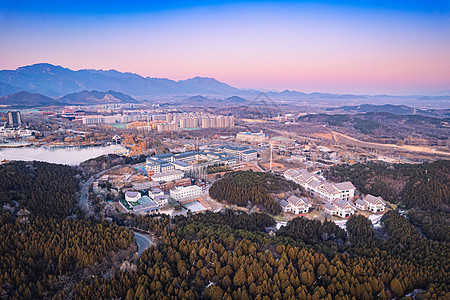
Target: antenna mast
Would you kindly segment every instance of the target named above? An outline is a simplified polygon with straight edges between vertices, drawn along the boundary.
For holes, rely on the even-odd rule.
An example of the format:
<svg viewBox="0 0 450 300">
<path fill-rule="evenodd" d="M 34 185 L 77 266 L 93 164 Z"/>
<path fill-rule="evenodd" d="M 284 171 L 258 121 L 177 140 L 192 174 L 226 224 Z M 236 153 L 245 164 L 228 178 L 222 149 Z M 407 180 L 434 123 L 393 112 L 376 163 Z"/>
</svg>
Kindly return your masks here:
<svg viewBox="0 0 450 300">
<path fill-rule="evenodd" d="M 271 144 L 270 150 L 271 148 L 270 157 L 270 170 L 272 173 L 273 158 L 273 144 Z"/>
</svg>

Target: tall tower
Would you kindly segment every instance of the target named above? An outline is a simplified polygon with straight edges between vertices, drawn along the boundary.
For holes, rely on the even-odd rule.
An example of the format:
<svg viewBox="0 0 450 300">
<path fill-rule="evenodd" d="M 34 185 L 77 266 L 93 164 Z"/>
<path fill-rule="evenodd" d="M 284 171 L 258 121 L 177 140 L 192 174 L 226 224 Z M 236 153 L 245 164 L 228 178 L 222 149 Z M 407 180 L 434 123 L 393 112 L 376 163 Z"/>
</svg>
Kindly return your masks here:
<svg viewBox="0 0 450 300">
<path fill-rule="evenodd" d="M 20 111 L 9 111 L 8 114 L 8 121 L 9 125 L 16 126 L 18 126 L 22 124 Z"/>
<path fill-rule="evenodd" d="M 271 149 L 270 156 L 270 172 L 272 172 L 273 158 L 273 144 L 271 144 L 270 151 Z"/>
</svg>

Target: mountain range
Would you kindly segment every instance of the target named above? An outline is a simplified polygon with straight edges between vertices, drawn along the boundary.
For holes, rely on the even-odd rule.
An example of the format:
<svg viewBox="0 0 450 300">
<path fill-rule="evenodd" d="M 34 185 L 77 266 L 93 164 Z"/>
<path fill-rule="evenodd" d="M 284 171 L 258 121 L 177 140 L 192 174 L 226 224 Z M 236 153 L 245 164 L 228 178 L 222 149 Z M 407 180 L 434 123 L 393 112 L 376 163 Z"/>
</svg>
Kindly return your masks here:
<svg viewBox="0 0 450 300">
<path fill-rule="evenodd" d="M 21 108 L 27 108 L 47 106 L 83 105 L 93 105 L 113 103 L 136 103 L 137 101 L 130 96 L 122 93 L 113 91 L 104 92 L 94 91 L 83 91 L 76 93 L 72 93 L 56 99 L 42 95 L 38 93 L 32 93 L 23 91 L 0 97 L 0 105 L 6 105 Z"/>
<path fill-rule="evenodd" d="M 0 70 L 0 96 L 15 95 L 8 98 L 15 103 L 22 101 L 16 97 L 26 94 L 14 94 L 23 91 L 33 94 L 37 94 L 56 99 L 55 102 L 74 104 L 90 104 L 109 103 L 117 101 L 127 102 L 150 100 L 186 101 L 201 104 L 220 103 L 225 104 L 232 103 L 236 105 L 260 97 L 260 91 L 249 89 L 238 89 L 213 78 L 199 77 L 177 81 L 165 78 L 159 78 L 143 77 L 137 74 L 120 72 L 115 70 L 103 70 L 83 69 L 77 71 L 47 63 L 40 63 L 32 65 L 20 67 L 15 70 Z M 450 96 L 440 96 L 436 97 L 419 95 L 407 96 L 335 94 L 327 93 L 306 93 L 289 90 L 280 92 L 270 91 L 265 93 L 266 98 L 289 105 L 294 104 L 309 105 L 318 107 L 343 106 L 348 106 L 364 104 L 401 104 L 415 107 L 432 108 L 448 108 L 450 101 Z M 39 100 L 34 96 L 35 101 L 42 104 L 43 99 Z M 29 94 L 26 98 L 33 98 Z M 92 97 L 88 101 L 86 97 Z"/>
<path fill-rule="evenodd" d="M 112 90 L 135 96 L 187 95 L 204 94 L 207 95 L 216 95 L 235 94 L 240 90 L 212 78 L 196 77 L 191 79 L 176 81 L 163 78 L 157 78 L 143 77 L 139 75 L 130 73 L 123 73 L 113 70 L 92 70 L 88 69 L 76 71 L 46 63 L 41 63 L 28 66 L 21 67 L 15 70 L 4 70 L 0 71 L 0 96 L 6 95 L 20 91 L 26 91 L 32 93 L 38 93 L 50 97 L 60 97 L 67 94 L 80 92 L 84 90 L 88 90 L 107 91 Z"/>
</svg>

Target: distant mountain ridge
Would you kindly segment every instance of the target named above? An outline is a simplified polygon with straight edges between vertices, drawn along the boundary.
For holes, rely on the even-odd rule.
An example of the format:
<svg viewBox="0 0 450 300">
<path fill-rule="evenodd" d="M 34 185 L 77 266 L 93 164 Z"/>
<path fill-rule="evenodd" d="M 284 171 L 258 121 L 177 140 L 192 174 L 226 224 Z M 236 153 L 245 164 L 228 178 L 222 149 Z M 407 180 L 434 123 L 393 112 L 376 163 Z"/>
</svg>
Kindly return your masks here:
<svg viewBox="0 0 450 300">
<path fill-rule="evenodd" d="M 121 103 L 136 103 L 136 100 L 130 96 L 122 93 L 111 90 L 106 92 L 100 92 L 95 90 L 91 91 L 85 91 L 87 90 L 81 92 L 69 94 L 63 97 L 59 98 L 59 100 L 65 103 L 72 104 L 87 104 L 91 105 L 96 104 Z"/>
<path fill-rule="evenodd" d="M 132 95 L 160 95 L 219 94 L 232 94 L 240 91 L 235 88 L 211 78 L 197 77 L 191 79 L 176 81 L 170 79 L 143 77 L 139 75 L 130 73 L 124 73 L 113 70 L 92 70 L 88 69 L 75 71 L 60 66 L 56 66 L 46 63 L 41 63 L 28 66 L 21 67 L 15 70 L 4 70 L 0 71 L 0 95 L 6 95 L 16 91 L 27 91 L 33 93 L 39 93 L 51 97 L 59 97 L 71 93 L 76 93 L 86 90 L 90 90 L 107 91 L 112 90 Z"/>
<path fill-rule="evenodd" d="M 77 93 L 71 93 L 59 98 L 52 98 L 36 93 L 31 93 L 23 91 L 0 97 L 0 105 L 6 105 L 14 107 L 27 108 L 33 107 L 52 106 L 81 105 L 96 105 L 116 103 L 137 103 L 138 101 L 132 97 L 123 93 L 114 91 L 101 92 L 96 90 L 90 91 L 85 90 Z M 180 105 L 238 105 L 248 103 L 249 100 L 236 96 L 232 96 L 225 99 L 209 98 L 199 95 L 197 95 L 181 100 Z"/>
<path fill-rule="evenodd" d="M 0 105 L 6 105 L 14 107 L 27 108 L 35 107 L 52 106 L 79 105 L 96 105 L 112 103 L 136 103 L 137 101 L 130 96 L 119 92 L 111 91 L 104 92 L 94 91 L 81 91 L 83 92 L 69 94 L 60 98 L 52 98 L 36 93 L 31 93 L 24 91 L 19 92 L 8 95 L 0 97 Z"/>
<path fill-rule="evenodd" d="M 65 103 L 43 95 L 36 93 L 31 93 L 24 91 L 19 92 L 15 93 L 9 95 L 0 97 L 0 105 L 6 105 L 20 107 L 28 107 L 53 106 L 58 106 L 65 105 Z"/>
<path fill-rule="evenodd" d="M 137 74 L 127 72 L 123 73 L 115 70 L 102 70 L 84 69 L 76 71 L 47 63 L 40 63 L 32 65 L 20 67 L 15 70 L 0 70 L 0 97 L 22 91 L 41 94 L 53 98 L 58 98 L 70 94 L 79 93 L 85 91 L 114 91 L 129 95 L 138 101 L 147 100 L 158 100 L 164 99 L 177 101 L 198 95 L 210 100 L 212 104 L 217 103 L 228 103 L 233 104 L 246 103 L 242 99 L 250 101 L 259 97 L 261 92 L 257 90 L 236 88 L 212 78 L 204 77 L 197 77 L 177 81 L 165 78 L 158 78 L 144 77 Z M 295 104 L 310 105 L 320 107 L 330 107 L 358 105 L 363 103 L 378 104 L 401 104 L 418 107 L 445 109 L 449 108 L 450 96 L 423 96 L 419 95 L 403 96 L 377 95 L 362 95 L 319 93 L 305 93 L 292 90 L 285 90 L 281 92 L 269 91 L 265 93 L 266 97 L 278 101 L 283 101 L 288 105 Z M 110 97 L 104 101 L 114 101 L 115 96 Z M 196 103 L 202 103 L 198 97 Z M 98 99 L 95 95 L 93 99 Z"/>
</svg>

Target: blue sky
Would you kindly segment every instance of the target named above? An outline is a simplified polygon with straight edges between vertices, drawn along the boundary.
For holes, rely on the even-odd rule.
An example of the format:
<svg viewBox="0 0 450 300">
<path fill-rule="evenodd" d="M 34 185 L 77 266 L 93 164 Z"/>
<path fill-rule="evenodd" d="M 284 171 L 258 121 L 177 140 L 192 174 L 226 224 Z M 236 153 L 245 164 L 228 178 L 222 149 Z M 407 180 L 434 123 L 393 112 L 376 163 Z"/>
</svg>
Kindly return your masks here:
<svg viewBox="0 0 450 300">
<path fill-rule="evenodd" d="M 448 13 L 450 6 L 449 1 L 404 1 L 402 0 L 392 1 L 383 0 L 351 1 L 279 1 L 275 2 L 271 1 L 120 1 L 116 0 L 106 1 L 56 1 L 22 1 L 4 0 L 0 2 L 3 9 L 25 12 L 44 13 L 65 13 L 74 14 L 78 13 L 87 14 L 124 13 L 149 12 L 176 9 L 182 9 L 203 6 L 215 6 L 227 4 L 250 4 L 267 3 L 290 4 L 317 4 L 354 7 L 365 9 L 390 10 L 395 10 L 422 13 Z"/>
<path fill-rule="evenodd" d="M 61 1 L 20 1 L 0 0 L 0 58 L 0 69 L 12 69 L 42 61 L 75 69 L 91 68 L 108 69 L 137 73 L 144 76 L 184 79 L 196 76 L 213 77 L 238 87 L 273 89 L 277 90 L 292 89 L 308 92 L 312 91 L 354 93 L 430 94 L 450 89 L 450 1 L 283 1 L 279 2 L 261 1 Z"/>
</svg>

